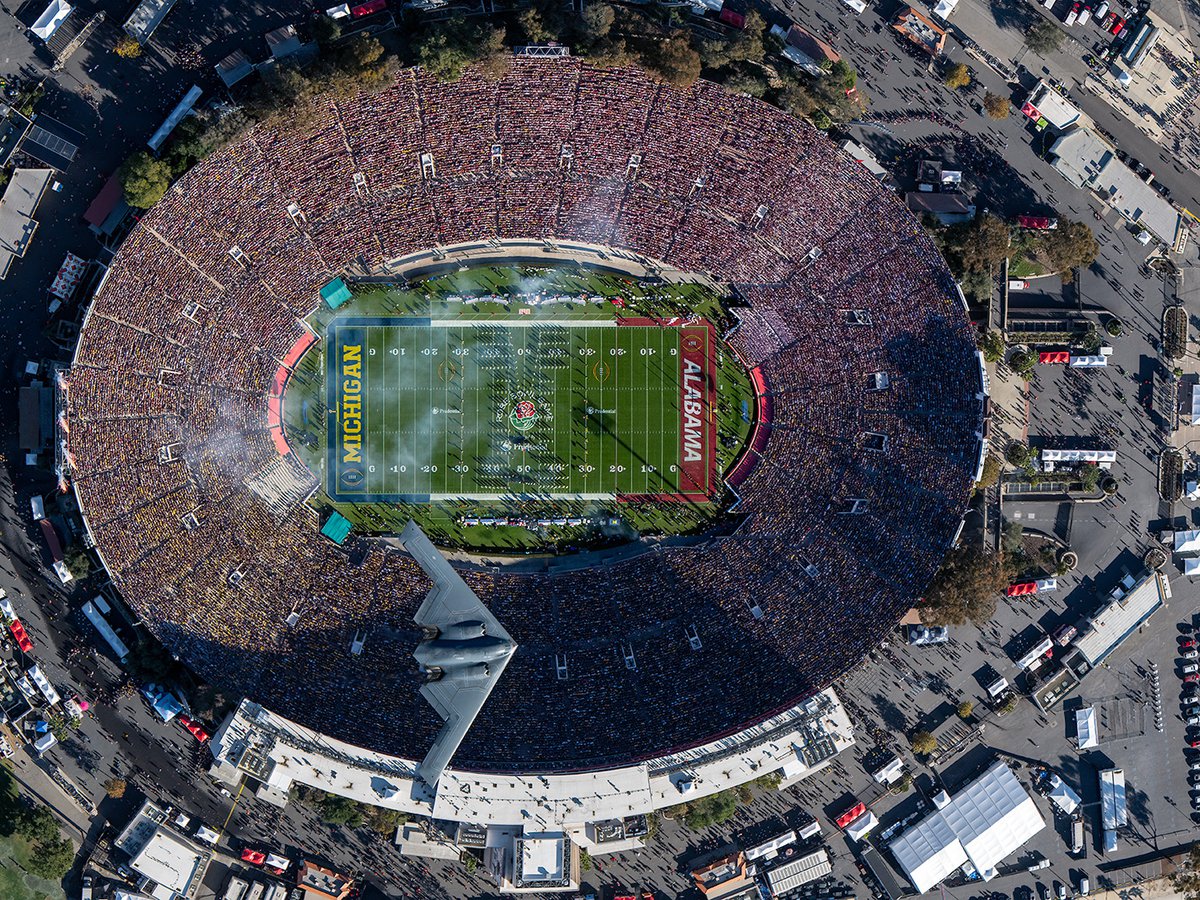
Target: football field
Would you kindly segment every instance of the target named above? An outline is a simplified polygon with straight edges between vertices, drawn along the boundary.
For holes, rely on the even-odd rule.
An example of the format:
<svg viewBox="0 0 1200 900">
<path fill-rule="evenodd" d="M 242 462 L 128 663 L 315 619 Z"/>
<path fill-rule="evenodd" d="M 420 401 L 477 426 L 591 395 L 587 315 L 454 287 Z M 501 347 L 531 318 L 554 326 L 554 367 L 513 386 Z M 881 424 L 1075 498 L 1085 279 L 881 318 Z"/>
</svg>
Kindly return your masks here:
<svg viewBox="0 0 1200 900">
<path fill-rule="evenodd" d="M 713 490 L 716 429 L 714 418 L 715 349 L 711 328 L 703 324 L 638 319 L 561 321 L 436 319 L 412 317 L 346 318 L 332 320 L 326 332 L 327 442 L 327 493 L 338 502 L 430 502 L 451 499 L 496 500 L 515 496 L 582 499 L 626 497 L 691 500 L 709 499 Z"/>
</svg>

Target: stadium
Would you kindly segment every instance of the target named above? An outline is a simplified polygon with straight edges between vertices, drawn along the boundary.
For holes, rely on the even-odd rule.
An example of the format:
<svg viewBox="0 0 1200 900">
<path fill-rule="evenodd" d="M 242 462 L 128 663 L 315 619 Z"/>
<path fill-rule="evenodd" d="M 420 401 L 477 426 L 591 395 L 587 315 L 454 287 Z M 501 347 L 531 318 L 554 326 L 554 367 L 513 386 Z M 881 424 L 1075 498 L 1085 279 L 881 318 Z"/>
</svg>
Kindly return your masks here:
<svg viewBox="0 0 1200 900">
<path fill-rule="evenodd" d="M 820 132 L 772 107 L 703 82 L 681 92 L 634 70 L 593 68 L 575 59 L 516 60 L 504 76 L 442 83 L 410 69 L 380 94 L 325 101 L 314 124 L 285 131 L 261 127 L 194 167 L 143 218 L 119 252 L 86 318 L 68 379 L 71 479 L 93 543 L 123 598 L 170 650 L 206 680 L 340 747 L 358 747 L 396 761 L 420 759 L 442 724 L 421 698 L 411 652 L 421 635 L 411 618 L 431 585 L 409 554 L 364 527 L 339 544 L 320 535 L 324 514 L 310 501 L 331 487 L 294 420 L 291 380 L 317 357 L 347 363 L 307 322 L 329 304 L 330 284 L 349 285 L 337 346 L 430 347 L 429 320 L 418 337 L 365 336 L 357 305 L 367 286 L 417 284 L 440 273 L 482 267 L 583 270 L 645 283 L 706 282 L 731 297 L 732 324 L 704 320 L 700 352 L 736 358 L 750 385 L 749 426 L 702 492 L 726 507 L 724 527 L 694 535 L 502 565 L 469 558 L 455 565 L 520 646 L 454 760 L 454 769 L 494 773 L 589 773 L 685 753 L 757 727 L 823 690 L 862 660 L 921 594 L 957 533 L 983 454 L 984 379 L 962 296 L 932 242 L 897 198 Z M 514 483 L 380 480 L 361 489 L 378 503 L 421 502 L 434 495 L 511 496 Z M 689 494 L 694 479 L 669 482 L 567 483 L 562 495 Z M 628 348 L 683 346 L 687 330 L 663 334 L 664 319 L 647 317 Z M 496 401 L 515 420 L 554 398 L 550 390 Z M 508 348 L 520 346 L 518 302 L 493 330 Z M 332 481 L 351 497 L 362 483 L 340 471 Z M 398 384 L 437 371 L 428 367 L 388 374 Z M 356 401 L 342 393 L 315 420 Z M 677 415 L 678 394 L 653 415 Z M 346 437 L 344 415 L 325 436 Z M 626 330 L 605 325 L 592 341 Z"/>
</svg>

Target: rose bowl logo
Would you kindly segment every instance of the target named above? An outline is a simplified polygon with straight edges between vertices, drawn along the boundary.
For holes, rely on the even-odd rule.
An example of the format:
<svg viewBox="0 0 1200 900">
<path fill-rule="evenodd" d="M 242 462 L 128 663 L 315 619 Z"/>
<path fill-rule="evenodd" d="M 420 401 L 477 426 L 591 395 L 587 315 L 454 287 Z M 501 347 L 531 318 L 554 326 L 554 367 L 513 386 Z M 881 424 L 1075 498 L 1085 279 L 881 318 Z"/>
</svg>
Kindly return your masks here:
<svg viewBox="0 0 1200 900">
<path fill-rule="evenodd" d="M 364 480 L 365 476 L 362 470 L 353 466 L 341 472 L 339 480 L 342 488 L 354 489 L 360 486 Z"/>
<path fill-rule="evenodd" d="M 533 428 L 539 416 L 536 406 L 531 400 L 520 400 L 510 413 L 510 423 L 512 427 L 520 431 L 527 431 Z"/>
</svg>

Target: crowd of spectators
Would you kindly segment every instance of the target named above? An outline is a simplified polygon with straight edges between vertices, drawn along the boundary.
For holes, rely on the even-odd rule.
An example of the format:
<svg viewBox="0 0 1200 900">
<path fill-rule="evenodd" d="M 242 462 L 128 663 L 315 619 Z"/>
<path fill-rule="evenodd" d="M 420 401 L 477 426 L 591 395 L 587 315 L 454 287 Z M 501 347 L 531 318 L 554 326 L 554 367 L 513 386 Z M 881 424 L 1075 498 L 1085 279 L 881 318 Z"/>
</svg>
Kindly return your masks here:
<svg viewBox="0 0 1200 900">
<path fill-rule="evenodd" d="M 118 254 L 85 322 L 71 374 L 70 433 L 75 489 L 114 583 L 157 635 L 205 678 L 336 737 L 387 752 L 421 758 L 442 723 L 417 693 L 412 616 L 431 585 L 416 564 L 392 543 L 359 537 L 339 546 L 319 537 L 316 513 L 303 503 L 264 502 L 296 492 L 267 433 L 267 397 L 273 377 L 328 279 L 432 247 L 491 238 L 562 238 L 628 248 L 733 285 L 747 308 L 730 342 L 764 378 L 775 420 L 739 493 L 748 520 L 733 535 L 556 574 L 478 567 L 463 574 L 521 645 L 455 761 L 491 769 L 582 768 L 656 755 L 744 727 L 828 684 L 858 662 L 923 591 L 954 534 L 971 487 L 981 391 L 969 326 L 943 261 L 910 213 L 824 135 L 772 107 L 703 82 L 682 93 L 634 71 L 594 70 L 577 60 L 519 60 L 497 81 L 470 74 L 448 85 L 408 70 L 377 96 L 335 101 L 298 134 L 260 128 L 193 169 L 146 215 Z M 357 632 L 367 635 L 361 656 L 349 652 Z"/>
</svg>

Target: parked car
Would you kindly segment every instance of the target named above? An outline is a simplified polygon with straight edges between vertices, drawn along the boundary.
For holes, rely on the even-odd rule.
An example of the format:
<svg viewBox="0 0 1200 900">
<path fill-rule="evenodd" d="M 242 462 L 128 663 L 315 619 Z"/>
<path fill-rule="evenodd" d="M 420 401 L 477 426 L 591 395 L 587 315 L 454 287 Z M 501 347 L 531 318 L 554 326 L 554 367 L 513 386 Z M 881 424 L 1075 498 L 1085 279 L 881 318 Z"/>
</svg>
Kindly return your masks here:
<svg viewBox="0 0 1200 900">
<path fill-rule="evenodd" d="M 1118 16 L 1108 30 L 1114 36 L 1120 35 L 1124 29 L 1126 24 L 1126 20 Z"/>
<path fill-rule="evenodd" d="M 1194 660 L 1200 657 L 1200 652 L 1193 648 L 1182 649 L 1180 653 L 1181 658 L 1189 660 Z"/>
<path fill-rule="evenodd" d="M 1108 17 L 1110 6 L 1108 0 L 1101 0 L 1095 11 L 1095 19 L 1098 24 Z"/>
<path fill-rule="evenodd" d="M 1092 14 L 1091 8 L 1085 5 L 1081 12 L 1077 22 L 1078 25 L 1086 25 L 1090 19 Z"/>
<path fill-rule="evenodd" d="M 1191 805 L 1194 810 L 1200 810 L 1200 795 L 1193 795 L 1191 798 Z"/>
<path fill-rule="evenodd" d="M 1192 737 L 1187 743 L 1188 747 L 1192 749 L 1200 748 L 1200 737 Z"/>
<path fill-rule="evenodd" d="M 1054 886 L 1055 894 L 1058 900 L 1066 900 L 1067 894 L 1066 887 L 1061 882 L 1055 881 Z"/>
<path fill-rule="evenodd" d="M 1085 896 L 1090 893 L 1090 882 L 1087 875 L 1080 875 L 1079 879 L 1078 894 Z"/>
<path fill-rule="evenodd" d="M 1197 641 L 1194 639 L 1189 637 L 1180 639 L 1180 649 L 1193 649 L 1197 648 Z"/>
<path fill-rule="evenodd" d="M 1200 665 L 1191 662 L 1185 663 L 1181 666 L 1181 672 L 1186 675 L 1188 675 L 1200 672 Z"/>
<path fill-rule="evenodd" d="M 1040 882 L 1036 883 L 1039 900 L 1049 900 L 1049 891 L 1047 887 Z"/>
<path fill-rule="evenodd" d="M 1195 684 L 1200 681 L 1200 674 L 1197 674 L 1194 670 L 1192 672 L 1184 675 L 1182 680 L 1186 684 Z"/>
<path fill-rule="evenodd" d="M 1067 26 L 1071 26 L 1075 24 L 1079 16 L 1082 9 L 1082 4 L 1078 2 L 1074 3 L 1064 20 L 1064 24 Z"/>
</svg>

